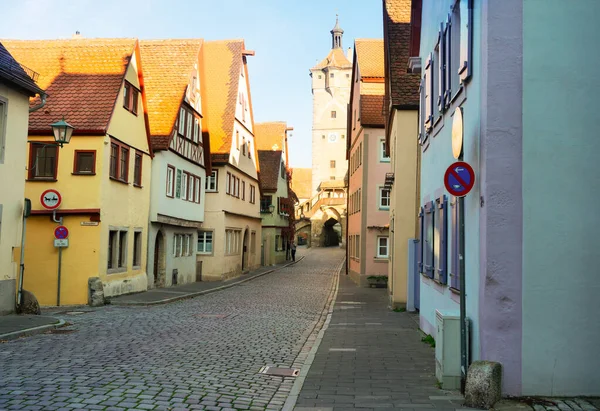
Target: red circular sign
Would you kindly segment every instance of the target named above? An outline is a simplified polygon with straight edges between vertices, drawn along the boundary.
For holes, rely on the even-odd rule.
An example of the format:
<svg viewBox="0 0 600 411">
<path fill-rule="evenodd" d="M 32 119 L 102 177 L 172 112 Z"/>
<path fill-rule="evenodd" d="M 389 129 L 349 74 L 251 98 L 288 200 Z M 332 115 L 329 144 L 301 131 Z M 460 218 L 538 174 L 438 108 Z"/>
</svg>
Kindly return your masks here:
<svg viewBox="0 0 600 411">
<path fill-rule="evenodd" d="M 57 190 L 53 189 L 49 189 L 44 191 L 41 195 L 40 200 L 43 207 L 49 210 L 53 210 L 57 209 L 61 205 L 62 199 L 61 195 Z"/>
<path fill-rule="evenodd" d="M 446 190 L 452 195 L 458 197 L 466 196 L 470 192 L 474 185 L 475 181 L 475 173 L 471 166 L 465 162 L 455 162 L 445 171 L 444 182 Z"/>
<path fill-rule="evenodd" d="M 62 226 L 55 227 L 57 228 L 54 231 L 54 235 L 56 239 L 65 239 L 67 238 L 69 233 L 68 229 L 64 226 L 60 225 Z"/>
</svg>

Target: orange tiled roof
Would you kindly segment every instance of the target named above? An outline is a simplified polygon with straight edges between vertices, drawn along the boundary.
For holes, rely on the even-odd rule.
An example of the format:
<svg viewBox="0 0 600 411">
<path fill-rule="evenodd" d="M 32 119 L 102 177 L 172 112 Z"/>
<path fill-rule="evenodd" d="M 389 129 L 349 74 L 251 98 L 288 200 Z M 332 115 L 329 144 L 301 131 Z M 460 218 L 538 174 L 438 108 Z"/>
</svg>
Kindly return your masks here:
<svg viewBox="0 0 600 411">
<path fill-rule="evenodd" d="M 342 48 L 336 48 L 331 50 L 326 58 L 319 63 L 313 67 L 313 70 L 318 69 L 322 69 L 326 67 L 347 68 L 351 68 L 352 64 L 347 58 Z"/>
<path fill-rule="evenodd" d="M 243 66 L 243 57 L 242 52 L 244 48 L 244 40 L 225 40 L 205 42 L 203 48 L 203 74 L 201 78 L 204 117 L 203 124 L 203 133 L 208 133 L 212 154 L 229 155 L 232 141 L 240 72 Z"/>
<path fill-rule="evenodd" d="M 140 40 L 140 47 L 142 59 L 151 139 L 154 149 L 167 149 L 170 142 L 175 121 L 195 64 L 199 63 L 199 55 L 203 40 L 199 39 L 175 39 L 171 40 Z"/>
<path fill-rule="evenodd" d="M 277 191 L 278 179 L 279 177 L 282 152 L 281 150 L 259 150 L 258 155 L 261 166 L 260 173 L 259 183 L 262 191 Z"/>
<path fill-rule="evenodd" d="M 285 139 L 285 134 L 287 126 L 286 122 L 264 122 L 262 123 L 255 123 L 254 128 L 254 132 L 256 144 L 258 150 L 282 150 Z"/>
<path fill-rule="evenodd" d="M 312 168 L 292 168 L 292 179 L 291 184 L 292 188 L 297 195 L 301 199 L 307 199 L 311 198 L 312 194 Z"/>
<path fill-rule="evenodd" d="M 364 126 L 381 127 L 385 127 L 385 120 L 383 108 L 384 102 L 384 94 L 379 95 L 360 95 L 361 124 Z"/>
<path fill-rule="evenodd" d="M 411 21 L 411 0 L 384 0 L 384 30 L 386 53 L 387 58 L 386 65 L 387 76 L 386 77 L 386 83 L 390 83 L 389 87 L 386 86 L 386 90 L 390 90 L 388 98 L 394 106 L 404 106 L 418 108 L 419 104 L 419 93 L 420 75 L 407 72 L 410 51 L 411 31 L 410 23 Z"/>
<path fill-rule="evenodd" d="M 383 39 L 355 39 L 355 48 L 361 77 L 366 78 L 385 78 L 384 47 Z"/>
<path fill-rule="evenodd" d="M 1 40 L 5 47 L 19 62 L 39 73 L 38 85 L 47 91 L 48 99 L 44 108 L 29 115 L 29 133 L 47 133 L 51 131 L 50 124 L 59 120 L 64 116 L 65 120 L 75 127 L 75 133 L 105 133 L 107 129 L 124 77 L 125 72 L 137 44 L 137 39 L 70 39 L 66 40 Z"/>
</svg>

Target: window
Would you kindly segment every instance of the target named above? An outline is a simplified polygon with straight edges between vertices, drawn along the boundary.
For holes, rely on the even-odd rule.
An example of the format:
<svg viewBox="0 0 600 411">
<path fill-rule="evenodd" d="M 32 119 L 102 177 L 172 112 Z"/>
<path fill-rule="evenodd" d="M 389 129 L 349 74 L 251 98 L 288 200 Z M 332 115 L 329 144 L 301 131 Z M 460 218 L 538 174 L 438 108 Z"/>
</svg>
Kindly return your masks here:
<svg viewBox="0 0 600 411">
<path fill-rule="evenodd" d="M 141 262 L 142 240 L 142 232 L 140 231 L 135 231 L 134 234 L 134 238 L 133 259 L 133 266 L 136 267 L 141 267 Z"/>
<path fill-rule="evenodd" d="M 131 112 L 136 115 L 138 111 L 138 99 L 139 91 L 133 85 L 126 81 L 125 82 L 124 86 L 123 101 L 123 106 L 126 110 Z"/>
<path fill-rule="evenodd" d="M 226 254 L 231 255 L 236 255 L 240 253 L 241 247 L 241 230 L 226 229 L 226 244 L 225 246 Z"/>
<path fill-rule="evenodd" d="M 390 156 L 386 154 L 386 141 L 385 139 L 381 139 L 380 142 L 380 161 L 383 162 L 389 162 L 390 160 Z"/>
<path fill-rule="evenodd" d="M 184 200 L 188 200 L 188 173 L 184 172 L 182 172 L 181 186 L 181 190 L 182 196 L 180 197 Z"/>
<path fill-rule="evenodd" d="M 126 265 L 127 258 L 126 254 L 127 250 L 127 231 L 120 231 L 119 234 L 119 256 L 118 267 L 125 267 Z"/>
<path fill-rule="evenodd" d="M 128 179 L 128 170 L 129 152 L 129 148 L 125 147 L 121 147 L 120 149 L 119 166 L 119 179 L 122 181 L 127 181 Z"/>
<path fill-rule="evenodd" d="M 460 6 L 460 57 L 459 72 L 461 80 L 461 83 L 465 83 L 472 76 L 472 67 L 471 62 L 472 58 L 473 28 L 473 0 L 460 0 L 459 4 Z"/>
<path fill-rule="evenodd" d="M 180 107 L 178 121 L 178 125 L 177 130 L 179 135 L 187 139 L 196 143 L 200 141 L 201 136 L 200 127 L 200 121 L 196 114 L 191 107 L 186 106 L 188 105 L 184 105 Z"/>
<path fill-rule="evenodd" d="M 185 124 L 186 112 L 184 108 L 182 106 L 180 109 L 180 112 L 178 120 L 178 134 L 183 135 L 185 134 Z"/>
<path fill-rule="evenodd" d="M 128 229 L 125 228 L 121 229 L 109 229 L 108 260 L 107 269 L 108 267 L 108 273 L 122 272 L 126 270 L 127 254 L 127 237 Z"/>
<path fill-rule="evenodd" d="M 188 175 L 188 201 L 195 202 L 195 177 L 189 174 Z"/>
<path fill-rule="evenodd" d="M 330 176 L 330 180 L 335 180 L 336 179 L 335 176 Z"/>
<path fill-rule="evenodd" d="M 108 257 L 108 268 L 109 270 L 114 268 L 114 255 L 115 251 L 117 248 L 117 241 L 118 231 L 110 230 L 109 233 Z"/>
<path fill-rule="evenodd" d="M 334 73 L 330 73 L 330 78 L 334 78 Z"/>
<path fill-rule="evenodd" d="M 109 176 L 114 179 L 126 183 L 128 182 L 129 154 L 129 146 L 126 145 L 117 141 L 111 141 L 110 158 L 110 163 Z"/>
<path fill-rule="evenodd" d="M 194 201 L 199 204 L 201 201 L 201 178 L 199 177 L 195 177 L 195 197 Z"/>
<path fill-rule="evenodd" d="M 217 170 L 213 170 L 210 176 L 208 176 L 205 182 L 205 191 L 208 192 L 217 192 L 218 175 L 218 171 Z"/>
<path fill-rule="evenodd" d="M 335 160 L 331 160 L 330 163 L 330 168 L 335 168 L 336 166 L 336 162 Z"/>
<path fill-rule="evenodd" d="M 231 175 L 228 171 L 226 177 L 226 194 L 230 194 L 232 192 L 230 191 L 231 185 Z"/>
<path fill-rule="evenodd" d="M 284 164 L 282 163 L 280 163 L 280 170 L 281 178 L 284 179 L 285 179 L 286 175 L 286 169 Z"/>
<path fill-rule="evenodd" d="M 251 204 L 255 204 L 255 199 L 256 195 L 255 190 L 256 192 L 256 187 L 254 185 L 250 185 L 250 202 Z"/>
<path fill-rule="evenodd" d="M 246 156 L 246 144 L 245 137 L 243 137 L 242 140 L 242 155 Z"/>
<path fill-rule="evenodd" d="M 346 78 L 350 78 L 350 74 L 346 74 Z"/>
<path fill-rule="evenodd" d="M 178 257 L 182 256 L 183 248 L 182 250 L 183 244 L 183 235 L 181 234 L 174 234 L 174 238 L 173 245 L 174 243 L 173 255 L 174 257 Z"/>
<path fill-rule="evenodd" d="M 246 184 L 245 186 L 245 181 L 242 181 L 241 198 L 243 200 L 245 200 L 245 194 L 246 188 L 245 190 Z"/>
<path fill-rule="evenodd" d="M 213 250 L 213 231 L 198 231 L 197 252 L 203 254 L 212 254 Z"/>
<path fill-rule="evenodd" d="M 437 102 L 437 110 L 438 114 L 445 111 L 444 97 L 445 87 L 445 43 L 445 39 L 443 27 L 443 22 L 441 27 L 438 33 L 438 39 L 436 44 L 434 53 L 435 59 L 437 66 L 437 84 L 436 82 L 437 90 L 436 96 Z"/>
<path fill-rule="evenodd" d="M 322 75 L 318 75 L 318 79 L 321 79 L 322 77 Z"/>
<path fill-rule="evenodd" d="M 380 236 L 378 237 L 377 238 L 377 258 L 389 258 L 388 244 L 389 240 L 388 236 Z"/>
<path fill-rule="evenodd" d="M 252 142 L 248 141 L 248 158 L 252 159 L 250 158 L 252 158 L 251 154 L 252 150 L 251 147 L 251 143 Z"/>
<path fill-rule="evenodd" d="M 379 208 L 382 209 L 389 209 L 390 205 L 390 190 L 386 188 L 382 187 L 379 187 Z"/>
<path fill-rule="evenodd" d="M 58 147 L 53 145 L 43 145 L 46 143 L 31 143 L 30 152 L 29 179 L 37 179 L 56 180 L 57 176 L 58 158 Z"/>
<path fill-rule="evenodd" d="M 250 251 L 253 255 L 256 251 L 256 232 L 252 231 L 254 232 L 251 232 L 251 238 Z"/>
<path fill-rule="evenodd" d="M 109 176 L 116 179 L 117 178 L 118 162 L 118 158 L 119 148 L 117 144 L 113 143 L 111 143 L 110 156 L 110 167 Z"/>
<path fill-rule="evenodd" d="M 6 139 L 6 134 L 7 112 L 7 102 L 3 100 L 0 100 L 0 164 L 4 162 L 5 151 Z"/>
<path fill-rule="evenodd" d="M 142 179 L 142 153 L 137 151 L 136 151 L 135 155 L 134 168 L 134 183 L 133 181 L 134 186 L 141 187 Z"/>
<path fill-rule="evenodd" d="M 173 166 L 169 165 L 167 166 L 166 187 L 166 195 L 169 197 L 173 198 L 174 196 L 175 173 L 175 169 Z"/>
<path fill-rule="evenodd" d="M 336 111 L 331 111 L 331 118 L 336 118 Z"/>
<path fill-rule="evenodd" d="M 261 212 L 270 212 L 269 207 L 270 206 L 272 205 L 272 196 L 261 196 L 260 203 L 260 207 Z"/>
<path fill-rule="evenodd" d="M 73 174 L 84 175 L 95 175 L 95 168 L 96 150 L 75 150 L 74 157 L 74 163 Z"/>
<path fill-rule="evenodd" d="M 236 147 L 239 151 L 240 147 L 240 144 L 239 131 L 236 130 L 236 139 L 235 141 Z"/>
</svg>

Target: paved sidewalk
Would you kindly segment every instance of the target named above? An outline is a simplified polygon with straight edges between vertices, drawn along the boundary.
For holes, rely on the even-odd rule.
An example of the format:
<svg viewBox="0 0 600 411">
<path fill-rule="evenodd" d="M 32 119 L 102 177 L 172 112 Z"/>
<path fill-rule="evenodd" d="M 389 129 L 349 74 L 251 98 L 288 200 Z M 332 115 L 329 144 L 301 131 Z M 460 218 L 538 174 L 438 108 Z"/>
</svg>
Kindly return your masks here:
<svg viewBox="0 0 600 411">
<path fill-rule="evenodd" d="M 3 316 L 0 316 L 0 341 L 12 340 L 27 335 L 32 335 L 47 331 L 64 325 L 64 322 L 59 319 L 47 316 L 27 315 L 7 315 Z"/>
<path fill-rule="evenodd" d="M 388 309 L 386 289 L 358 288 L 346 275 L 342 274 L 332 317 L 304 382 L 294 409 L 304 411 L 317 409 L 324 410 L 380 410 L 384 409 L 415 410 L 431 408 L 449 410 L 465 409 L 460 393 L 438 389 L 434 373 L 434 349 L 421 341 L 422 336 L 417 327 L 413 314 L 393 312 Z"/>
<path fill-rule="evenodd" d="M 197 282 L 165 288 L 157 288 L 138 293 L 118 296 L 110 298 L 110 304 L 124 306 L 152 305 L 163 304 L 194 297 L 228 288 L 233 286 L 273 272 L 291 265 L 295 264 L 305 257 L 297 255 L 295 262 L 287 261 L 284 263 L 271 266 L 265 266 L 235 278 L 225 281 L 203 282 Z"/>
</svg>

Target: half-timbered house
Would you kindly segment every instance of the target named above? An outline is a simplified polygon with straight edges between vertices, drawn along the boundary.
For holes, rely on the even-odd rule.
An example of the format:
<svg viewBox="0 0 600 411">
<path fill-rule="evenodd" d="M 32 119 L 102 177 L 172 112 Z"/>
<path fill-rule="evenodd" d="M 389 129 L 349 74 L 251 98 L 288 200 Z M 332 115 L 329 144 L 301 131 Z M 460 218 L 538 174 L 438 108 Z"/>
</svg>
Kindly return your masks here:
<svg viewBox="0 0 600 411">
<path fill-rule="evenodd" d="M 201 52 L 203 40 L 171 40 L 141 41 L 141 50 L 146 74 L 147 108 L 154 159 L 152 165 L 152 176 L 148 262 L 149 287 L 171 286 L 201 280 L 201 265 L 197 263 L 198 230 L 202 228 L 204 219 L 206 171 L 210 166 L 210 155 L 209 142 L 202 136 L 202 103 L 200 85 Z"/>
</svg>

